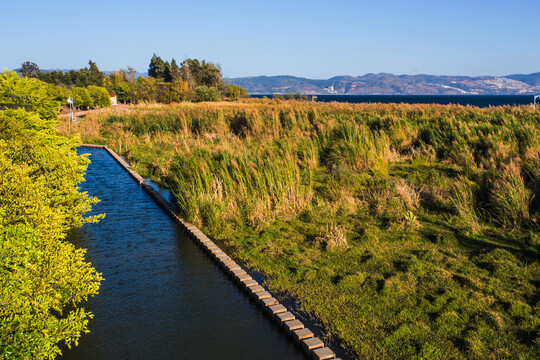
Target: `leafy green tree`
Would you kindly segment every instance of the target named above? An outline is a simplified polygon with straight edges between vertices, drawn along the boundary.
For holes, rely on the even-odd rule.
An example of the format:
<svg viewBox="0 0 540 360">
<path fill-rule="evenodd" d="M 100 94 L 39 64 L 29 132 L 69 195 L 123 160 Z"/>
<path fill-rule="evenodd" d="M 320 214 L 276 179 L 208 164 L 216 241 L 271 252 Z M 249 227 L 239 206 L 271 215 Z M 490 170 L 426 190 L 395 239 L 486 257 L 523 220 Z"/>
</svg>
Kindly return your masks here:
<svg viewBox="0 0 540 360">
<path fill-rule="evenodd" d="M 183 80 L 188 82 L 190 88 L 194 88 L 198 86 L 203 86 L 221 88 L 223 87 L 223 83 L 220 66 L 204 60 L 200 62 L 196 59 L 186 59 L 182 64 L 180 71 Z"/>
<path fill-rule="evenodd" d="M 232 101 L 236 101 L 243 98 L 249 98 L 249 94 L 246 89 L 238 85 L 234 84 L 226 84 L 225 87 L 224 95 Z"/>
<path fill-rule="evenodd" d="M 17 71 L 24 77 L 36 77 L 40 71 L 40 70 L 37 64 L 32 62 L 27 61 L 22 64 L 20 69 Z"/>
<path fill-rule="evenodd" d="M 88 74 L 87 85 L 103 86 L 104 82 L 105 74 L 100 71 L 96 64 L 90 60 L 89 61 L 89 65 Z"/>
<path fill-rule="evenodd" d="M 151 77 L 145 78 L 141 78 L 137 79 L 136 84 L 136 98 L 132 101 L 137 102 L 142 102 L 151 103 L 156 102 L 156 92 L 158 87 L 157 83 L 157 79 Z"/>
<path fill-rule="evenodd" d="M 198 76 L 198 80 L 200 85 L 205 85 L 209 87 L 221 88 L 223 86 L 223 82 L 221 72 L 221 66 L 211 63 L 207 63 L 203 59 L 200 72 Z"/>
<path fill-rule="evenodd" d="M 78 87 L 84 87 L 88 86 L 89 83 L 90 71 L 86 68 L 78 70 L 79 71 L 73 70 L 69 71 L 69 74 L 70 84 L 75 86 Z"/>
<path fill-rule="evenodd" d="M 61 104 L 65 104 L 69 96 L 68 93 L 67 89 L 61 86 L 59 86 L 51 84 L 47 84 L 48 94 L 51 99 Z"/>
<path fill-rule="evenodd" d="M 171 70 L 171 66 L 168 61 L 166 61 L 163 75 L 163 78 L 165 82 L 170 82 L 174 79 L 173 78 Z"/>
<path fill-rule="evenodd" d="M 69 76 L 69 73 L 65 73 L 61 71 L 52 71 L 50 72 L 40 72 L 37 74 L 37 78 L 43 81 L 51 84 L 60 85 L 64 85 L 66 86 L 71 85 L 71 80 Z"/>
<path fill-rule="evenodd" d="M 194 101 L 198 102 L 209 101 L 209 88 L 205 86 L 200 86 L 195 89 L 195 96 Z"/>
<path fill-rule="evenodd" d="M 209 101 L 221 101 L 222 99 L 221 93 L 218 88 L 214 87 L 210 87 L 209 90 L 209 97 L 210 97 Z"/>
<path fill-rule="evenodd" d="M 197 102 L 208 101 L 221 101 L 221 94 L 217 88 L 213 87 L 208 87 L 203 85 L 196 88 L 195 93 L 195 99 L 193 99 Z"/>
<path fill-rule="evenodd" d="M 87 89 L 93 101 L 93 106 L 96 107 L 109 107 L 111 106 L 111 102 L 110 98 L 109 93 L 106 88 L 98 86 L 90 85 Z"/>
<path fill-rule="evenodd" d="M 188 89 L 187 83 L 181 80 L 177 80 L 172 82 L 163 82 L 158 84 L 157 88 L 155 101 L 162 103 L 171 103 L 183 101 L 188 99 L 191 95 Z"/>
<path fill-rule="evenodd" d="M 67 138 L 58 136 L 54 126 L 57 120 L 58 103 L 49 99 L 50 86 L 36 79 L 20 78 L 13 71 L 0 74 L 0 85 L 2 102 L 14 104 L 23 99 L 31 99 L 34 111 L 18 110 L 0 110 L 0 210 L 0 359 L 49 359 L 60 353 L 57 343 L 76 344 L 82 332 L 87 332 L 87 321 L 92 315 L 77 305 L 97 293 L 101 277 L 84 259 L 84 249 L 78 249 L 64 240 L 67 231 L 72 228 L 97 219 L 82 217 L 95 201 L 77 190 L 76 185 L 83 180 L 83 173 L 88 163 L 86 158 L 77 156 L 75 149 L 79 141 L 77 137 Z M 57 103 L 54 111 L 50 112 L 50 103 Z"/>
<path fill-rule="evenodd" d="M 88 108 L 93 106 L 94 104 L 93 100 L 88 90 L 88 89 L 81 87 L 74 87 L 69 90 L 69 94 L 73 99 L 74 106 L 78 108 Z"/>
<path fill-rule="evenodd" d="M 119 83 L 128 81 L 125 72 L 122 70 L 118 70 L 120 71 L 115 71 L 111 72 L 105 82 L 107 86 L 111 87 L 111 89 Z"/>
<path fill-rule="evenodd" d="M 125 104 L 130 103 L 132 103 L 132 90 L 129 85 L 125 82 L 121 82 L 121 83 L 116 84 L 113 89 L 117 96 L 118 101 Z"/>
<path fill-rule="evenodd" d="M 71 70 L 68 72 L 57 71 L 47 72 L 37 72 L 34 76 L 45 82 L 57 85 L 63 85 L 67 87 L 71 86 L 86 87 L 89 85 L 103 86 L 106 75 L 100 71 L 96 64 L 90 60 L 88 68 L 82 68 L 79 70 Z"/>
<path fill-rule="evenodd" d="M 171 62 L 170 69 L 172 80 L 173 81 L 180 80 L 181 76 L 180 71 L 180 69 L 176 62 L 174 58 L 173 58 Z"/>
<path fill-rule="evenodd" d="M 151 59 L 148 70 L 148 76 L 156 78 L 162 78 L 164 77 L 165 67 L 165 62 L 158 56 L 154 53 L 152 58 Z"/>
<path fill-rule="evenodd" d="M 126 72 L 120 69 L 119 71 L 111 73 L 106 81 L 106 85 L 109 90 L 116 93 L 118 101 L 125 104 L 130 103 L 136 102 L 136 85 L 128 80 Z"/>
<path fill-rule="evenodd" d="M 55 89 L 45 84 L 41 81 L 30 77 L 23 82 L 15 72 L 10 71 L 0 74 L 0 102 L 4 104 L 13 105 L 31 105 L 43 120 L 53 120 L 57 118 L 58 110 L 61 103 L 52 96 L 52 93 Z"/>
<path fill-rule="evenodd" d="M 172 84 L 170 83 L 165 82 L 158 85 L 157 93 L 156 94 L 156 98 L 157 102 L 162 103 L 168 104 L 181 101 L 180 100 L 180 96 L 179 95 L 175 90 Z"/>
</svg>

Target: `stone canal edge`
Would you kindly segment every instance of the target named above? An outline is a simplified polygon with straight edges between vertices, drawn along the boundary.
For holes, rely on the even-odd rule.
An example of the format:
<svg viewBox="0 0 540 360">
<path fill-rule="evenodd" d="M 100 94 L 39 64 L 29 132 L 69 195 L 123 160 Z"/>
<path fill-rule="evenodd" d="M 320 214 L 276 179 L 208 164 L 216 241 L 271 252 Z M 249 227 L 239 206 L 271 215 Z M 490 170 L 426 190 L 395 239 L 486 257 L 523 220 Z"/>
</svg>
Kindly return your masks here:
<svg viewBox="0 0 540 360">
<path fill-rule="evenodd" d="M 308 356 L 317 360 L 331 359 L 338 360 L 334 352 L 329 348 L 309 329 L 273 297 L 271 293 L 248 275 L 246 271 L 233 260 L 199 229 L 194 225 L 183 220 L 174 206 L 168 201 L 136 172 L 131 167 L 122 157 L 105 145 L 81 144 L 78 147 L 96 148 L 103 149 L 109 153 L 120 165 L 150 196 L 175 222 L 187 236 L 195 242 L 226 275 L 257 305 L 262 312 L 266 312 L 269 317 L 278 324 L 279 328 L 287 334 L 304 352 Z"/>
</svg>

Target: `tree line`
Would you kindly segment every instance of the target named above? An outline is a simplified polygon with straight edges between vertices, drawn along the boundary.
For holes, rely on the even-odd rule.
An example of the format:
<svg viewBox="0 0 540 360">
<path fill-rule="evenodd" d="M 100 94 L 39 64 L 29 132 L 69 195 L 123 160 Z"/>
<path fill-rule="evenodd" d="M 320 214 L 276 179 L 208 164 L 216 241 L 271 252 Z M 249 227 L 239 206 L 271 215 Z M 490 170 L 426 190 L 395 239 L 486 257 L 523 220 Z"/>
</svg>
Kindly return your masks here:
<svg viewBox="0 0 540 360">
<path fill-rule="evenodd" d="M 206 60 L 186 59 L 179 65 L 173 57 L 169 63 L 154 53 L 150 61 L 148 71 L 148 77 L 141 76 L 131 67 L 112 72 L 108 74 L 100 71 L 96 63 L 90 60 L 87 67 L 65 72 L 57 70 L 44 72 L 40 70 L 37 64 L 27 61 L 16 71 L 23 77 L 35 78 L 56 86 L 57 97 L 72 97 L 75 106 L 79 108 L 106 107 L 111 105 L 109 93 L 116 94 L 118 102 L 126 104 L 144 103 L 171 103 L 185 101 L 219 101 L 226 99 L 233 101 L 250 96 L 245 89 L 237 85 L 224 83 L 220 66 Z"/>
</svg>

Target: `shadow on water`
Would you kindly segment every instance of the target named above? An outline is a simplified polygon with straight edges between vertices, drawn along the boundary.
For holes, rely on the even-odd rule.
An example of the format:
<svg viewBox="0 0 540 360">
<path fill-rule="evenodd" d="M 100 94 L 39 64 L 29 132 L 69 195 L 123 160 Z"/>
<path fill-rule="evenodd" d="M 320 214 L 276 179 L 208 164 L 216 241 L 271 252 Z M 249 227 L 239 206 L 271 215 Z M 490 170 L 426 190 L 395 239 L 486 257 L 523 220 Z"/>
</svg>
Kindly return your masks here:
<svg viewBox="0 0 540 360">
<path fill-rule="evenodd" d="M 116 163 L 104 150 L 83 148 L 79 153 L 90 153 L 92 162 L 87 172 L 86 181 L 80 189 L 102 200 L 95 206 L 92 214 L 106 213 L 106 217 L 99 224 L 88 224 L 70 234 L 70 239 L 76 246 L 87 249 L 87 259 L 104 277 L 99 294 L 86 302 L 85 307 L 95 315 L 89 322 L 90 333 L 81 336 L 78 347 L 63 350 L 63 359 L 305 359 L 302 354 L 226 277 L 200 250 L 191 240 L 184 238 L 174 223 L 152 200 Z"/>
</svg>

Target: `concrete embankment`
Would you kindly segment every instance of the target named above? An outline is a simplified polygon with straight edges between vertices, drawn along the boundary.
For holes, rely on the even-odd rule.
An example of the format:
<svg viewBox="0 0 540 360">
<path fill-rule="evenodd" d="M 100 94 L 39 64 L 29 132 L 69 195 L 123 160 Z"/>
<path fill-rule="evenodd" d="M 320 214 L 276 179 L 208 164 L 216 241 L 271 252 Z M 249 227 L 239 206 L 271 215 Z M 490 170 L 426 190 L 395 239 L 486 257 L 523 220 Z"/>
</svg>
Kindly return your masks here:
<svg viewBox="0 0 540 360">
<path fill-rule="evenodd" d="M 212 260 L 237 286 L 247 296 L 273 321 L 277 323 L 280 328 L 310 357 L 314 359 L 335 359 L 336 355 L 330 348 L 326 347 L 322 340 L 314 336 L 314 333 L 299 320 L 266 289 L 251 277 L 247 272 L 222 250 L 198 228 L 182 219 L 174 206 L 170 203 L 135 171 L 131 167 L 124 159 L 106 146 L 102 145 L 96 145 L 82 144 L 81 147 L 100 148 L 106 150 L 120 165 L 152 198 L 175 222 L 189 238 L 193 240 Z"/>
</svg>

